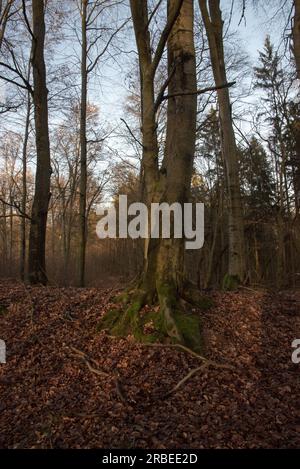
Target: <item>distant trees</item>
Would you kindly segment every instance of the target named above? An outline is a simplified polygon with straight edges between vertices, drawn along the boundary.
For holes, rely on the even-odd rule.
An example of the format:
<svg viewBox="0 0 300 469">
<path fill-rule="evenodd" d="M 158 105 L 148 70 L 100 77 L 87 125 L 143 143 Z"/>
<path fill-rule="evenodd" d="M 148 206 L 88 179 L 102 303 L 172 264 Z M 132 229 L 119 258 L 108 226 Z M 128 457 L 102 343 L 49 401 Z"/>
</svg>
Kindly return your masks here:
<svg viewBox="0 0 300 469">
<path fill-rule="evenodd" d="M 120 30 L 124 27 L 128 20 L 113 28 L 108 28 L 102 21 L 102 17 L 104 10 L 114 6 L 113 2 L 110 4 L 104 0 L 97 0 L 92 2 L 89 0 L 81 0 L 80 6 L 81 28 L 81 94 L 80 117 L 80 206 L 79 210 L 80 214 L 80 232 L 79 255 L 79 285 L 84 287 L 85 281 L 85 265 L 86 251 L 87 229 L 87 193 L 87 145 L 86 126 L 88 99 L 88 81 L 89 75 L 99 67 L 101 60 L 107 51 L 114 38 Z M 109 31 L 108 35 L 105 31 Z"/>
<path fill-rule="evenodd" d="M 71 250 L 77 251 L 81 244 L 80 238 L 76 232 L 76 228 L 80 222 L 80 198 L 81 162 L 80 131 L 81 107 L 79 101 L 70 103 L 70 110 L 66 111 L 61 124 L 51 136 L 52 144 L 52 164 L 53 168 L 52 191 L 55 199 L 51 204 L 53 218 L 59 227 L 58 231 L 61 235 L 61 242 L 64 276 L 66 280 L 70 277 L 70 268 Z M 87 141 L 86 166 L 86 188 L 85 192 L 86 208 L 86 223 L 94 204 L 98 202 L 100 197 L 107 182 L 107 173 L 103 168 L 98 178 L 97 176 L 99 163 L 103 160 L 103 142 L 105 138 L 104 130 L 100 128 L 98 123 L 99 115 L 97 107 L 89 104 L 86 109 L 86 137 Z M 74 270 L 74 263 L 72 269 Z"/>
<path fill-rule="evenodd" d="M 127 297 L 126 314 L 113 324 L 116 329 L 126 323 L 133 330 L 141 318 L 139 312 L 143 304 L 160 305 L 160 331 L 182 341 L 182 314 L 195 291 L 195 283 L 201 288 L 217 287 L 234 288 L 242 282 L 282 285 L 297 281 L 300 266 L 299 249 L 300 169 L 299 106 L 297 94 L 299 13 L 299 1 L 277 2 L 274 14 L 281 11 L 293 19 L 289 37 L 286 28 L 284 38 L 290 40 L 292 55 L 288 55 L 287 41 L 278 41 L 274 46 L 268 37 L 252 75 L 245 77 L 244 55 L 232 36 L 232 25 L 235 15 L 222 10 L 220 0 L 200 0 L 196 2 L 195 29 L 193 23 L 195 1 L 189 0 L 148 1 L 140 0 L 66 2 L 61 10 L 55 7 L 55 3 L 38 0 L 3 0 L 0 4 L 0 105 L 1 123 L 0 167 L 2 178 L 0 188 L 0 248 L 3 260 L 0 272 L 25 278 L 28 272 L 31 283 L 46 283 L 49 278 L 65 284 L 97 283 L 100 273 L 130 276 L 143 269 Z M 117 204 L 117 194 L 127 194 L 130 201 L 179 203 L 189 201 L 205 203 L 205 243 L 202 250 L 184 253 L 184 239 L 146 239 L 142 250 L 143 240 L 97 240 L 95 232 L 97 202 Z M 115 86 L 119 89 L 120 99 L 116 103 Z M 236 84 L 228 83 L 233 75 Z"/>
<path fill-rule="evenodd" d="M 0 51 L 2 44 L 5 33 L 6 27 L 11 11 L 14 0 L 7 0 L 5 1 L 0 3 Z"/>
</svg>

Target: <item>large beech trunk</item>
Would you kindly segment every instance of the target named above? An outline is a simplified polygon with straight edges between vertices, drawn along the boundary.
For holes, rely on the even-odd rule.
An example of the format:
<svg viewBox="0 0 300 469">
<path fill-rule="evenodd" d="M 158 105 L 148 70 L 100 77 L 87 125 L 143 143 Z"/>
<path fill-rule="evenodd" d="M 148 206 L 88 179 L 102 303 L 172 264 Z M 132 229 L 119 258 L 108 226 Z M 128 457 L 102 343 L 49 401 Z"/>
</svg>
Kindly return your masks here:
<svg viewBox="0 0 300 469">
<path fill-rule="evenodd" d="M 229 245 L 228 275 L 239 282 L 244 280 L 245 272 L 245 254 L 243 224 L 243 217 L 240 191 L 239 170 L 237 151 L 232 119 L 230 98 L 228 88 L 217 89 L 218 97 L 222 150 L 226 170 L 229 205 L 228 231 Z M 220 0 L 208 0 L 209 7 L 207 7 L 207 0 L 199 0 L 200 8 L 207 34 L 214 78 L 216 87 L 227 83 L 223 42 L 223 24 L 220 6 Z"/>
<path fill-rule="evenodd" d="M 33 81 L 34 85 L 33 97 L 36 139 L 36 146 L 37 158 L 35 184 L 35 191 L 32 208 L 29 241 L 29 282 L 34 283 L 47 284 L 47 279 L 45 265 L 45 249 L 46 231 L 48 208 L 50 196 L 50 177 L 51 173 L 50 160 L 50 152 L 48 122 L 48 108 L 47 97 L 48 91 L 46 85 L 46 72 L 44 58 L 45 22 L 44 21 L 44 4 L 43 0 L 32 0 L 33 29 L 32 58 Z"/>
<path fill-rule="evenodd" d="M 162 166 L 158 170 L 157 161 L 158 153 L 155 122 L 155 116 L 149 113 L 148 92 L 149 88 L 149 103 L 152 99 L 153 88 L 143 79 L 143 86 L 145 90 L 143 102 L 143 138 L 144 152 L 143 163 L 144 183 L 146 190 L 146 199 L 149 205 L 152 202 L 183 203 L 188 201 L 192 173 L 195 144 L 196 116 L 197 99 L 196 92 L 196 69 L 193 30 L 193 0 L 185 0 L 182 5 L 179 16 L 174 25 L 168 40 L 168 73 L 172 75 L 168 88 L 168 94 L 189 91 L 196 93 L 185 96 L 177 96 L 168 100 L 166 145 Z M 147 246 L 145 262 L 143 287 L 147 290 L 148 296 L 157 294 L 161 303 L 165 302 L 165 292 L 171 290 L 173 294 L 182 292 L 184 280 L 184 239 L 171 239 L 150 240 Z M 174 0 L 169 0 L 168 5 L 169 14 L 175 6 Z M 155 168 L 147 164 L 155 159 Z"/>
<path fill-rule="evenodd" d="M 151 202 L 183 203 L 188 201 L 192 174 L 195 145 L 197 99 L 196 90 L 196 69 L 194 43 L 194 29 L 193 0 L 168 0 L 168 22 L 177 10 L 179 14 L 174 19 L 173 26 L 168 36 L 168 94 L 187 92 L 192 92 L 188 95 L 171 96 L 168 100 L 166 143 L 164 157 L 160 167 L 158 161 L 157 126 L 155 116 L 154 81 L 155 67 L 155 57 L 152 61 L 148 23 L 147 1 L 131 0 L 131 8 L 140 64 L 141 86 L 143 154 L 142 163 L 142 185 L 143 201 L 148 205 L 149 211 Z M 198 322 L 192 315 L 179 318 L 180 312 L 179 299 L 184 296 L 185 281 L 184 270 L 184 239 L 175 239 L 172 235 L 172 223 L 171 226 L 171 239 L 147 239 L 145 245 L 144 271 L 133 290 L 133 295 L 130 299 L 128 308 L 123 317 L 112 317 L 112 332 L 123 333 L 130 323 L 134 327 L 139 323 L 138 312 L 145 303 L 152 304 L 158 301 L 160 305 L 160 328 L 163 333 L 182 343 L 188 343 L 186 325 L 189 321 L 191 335 L 198 336 L 190 346 L 200 346 L 199 341 Z"/>
<path fill-rule="evenodd" d="M 195 93 L 190 95 L 173 97 L 168 100 L 166 145 L 161 171 L 162 186 L 161 201 L 169 203 L 179 202 L 182 206 L 189 198 L 195 146 L 197 99 L 196 90 L 196 68 L 193 26 L 193 0 L 185 0 L 182 5 L 181 12 L 173 28 L 168 41 L 168 71 L 169 77 L 175 66 L 175 71 L 169 83 L 168 90 L 169 95 L 183 91 Z M 184 268 L 184 239 L 177 239 L 171 238 L 161 240 L 158 247 L 155 276 L 158 295 L 161 303 L 166 301 L 165 294 L 166 288 L 183 295 L 185 281 Z M 171 0 L 168 8 L 172 7 Z"/>
</svg>

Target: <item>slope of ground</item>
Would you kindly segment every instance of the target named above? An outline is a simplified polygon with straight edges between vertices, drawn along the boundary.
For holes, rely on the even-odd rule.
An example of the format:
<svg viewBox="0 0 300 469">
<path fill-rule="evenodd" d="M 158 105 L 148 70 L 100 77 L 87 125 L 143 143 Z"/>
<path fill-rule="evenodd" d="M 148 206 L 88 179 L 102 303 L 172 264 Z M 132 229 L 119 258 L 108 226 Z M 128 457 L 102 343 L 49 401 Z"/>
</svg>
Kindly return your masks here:
<svg viewBox="0 0 300 469">
<path fill-rule="evenodd" d="M 278 447 L 291 448 L 300 446 L 300 364 L 293 364 L 291 342 L 300 336 L 300 292 L 273 293 L 265 291 L 242 290 L 236 293 L 213 292 L 214 306 L 208 311 L 201 313 L 205 338 L 206 356 L 219 364 L 232 365 L 234 370 L 210 366 L 197 372 L 169 397 L 163 398 L 189 371 L 201 365 L 198 359 L 183 351 L 137 344 L 131 338 L 119 339 L 109 337 L 103 332 L 97 332 L 97 323 L 111 303 L 112 294 L 110 290 L 45 287 L 26 287 L 18 282 L 2 281 L 0 285 L 0 338 L 5 340 L 7 348 L 7 364 L 0 364 L 0 448 L 93 448 L 97 447 L 124 448 L 140 447 L 153 448 L 226 448 Z M 70 347 L 74 347 L 88 355 L 93 366 L 92 370 Z M 93 368 L 107 373 L 102 375 L 96 374 Z M 116 375 L 122 387 L 116 386 Z"/>
</svg>

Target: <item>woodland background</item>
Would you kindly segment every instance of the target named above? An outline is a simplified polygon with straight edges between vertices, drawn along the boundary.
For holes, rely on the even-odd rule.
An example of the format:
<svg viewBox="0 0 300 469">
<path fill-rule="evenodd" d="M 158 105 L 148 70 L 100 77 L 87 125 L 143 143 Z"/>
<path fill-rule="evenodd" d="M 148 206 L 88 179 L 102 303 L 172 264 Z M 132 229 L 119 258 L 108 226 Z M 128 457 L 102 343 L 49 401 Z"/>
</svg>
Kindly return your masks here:
<svg viewBox="0 0 300 469">
<path fill-rule="evenodd" d="M 236 82 L 230 89 L 233 125 L 237 145 L 246 252 L 246 279 L 247 283 L 281 287 L 300 284 L 299 182 L 300 174 L 298 129 L 299 123 L 299 93 L 294 56 L 292 48 L 293 1 L 241 2 L 223 1 L 225 62 L 229 82 Z M 143 248 L 140 240 L 109 239 L 98 240 L 95 229 L 98 218 L 95 211 L 97 202 L 112 203 L 119 194 L 127 194 L 130 201 L 140 200 L 140 165 L 142 154 L 138 63 L 128 2 L 99 0 L 90 5 L 90 22 L 87 33 L 86 75 L 87 79 L 86 133 L 87 177 L 85 214 L 87 226 L 85 285 L 99 285 L 107 276 L 128 278 L 136 275 L 142 267 Z M 82 72 L 80 6 L 76 1 L 63 2 L 53 0 L 46 2 L 45 14 L 46 28 L 45 56 L 47 71 L 51 165 L 51 183 L 46 242 L 47 275 L 50 282 L 61 285 L 78 285 L 83 284 L 79 266 L 82 237 L 80 220 L 81 148 L 80 132 Z M 31 37 L 27 23 L 31 13 L 30 2 L 15 1 L 1 2 L 2 24 L 0 74 L 1 87 L 0 122 L 0 276 L 24 278 L 26 274 L 30 218 L 35 187 L 36 152 L 32 93 L 32 65 L 30 61 Z M 191 194 L 192 200 L 205 203 L 205 242 L 202 250 L 186 252 L 186 261 L 188 276 L 202 288 L 220 287 L 228 265 L 228 199 L 221 146 L 217 97 L 214 90 L 198 96 L 197 113 L 196 147 Z M 195 5 L 195 32 L 198 88 L 211 87 L 214 83 L 207 39 L 203 21 Z M 265 27 L 267 33 L 256 61 L 246 53 L 240 32 L 247 21 L 247 15 L 257 20 L 257 28 Z M 151 29 L 154 46 L 164 25 L 164 8 L 155 9 L 155 2 L 149 1 L 149 12 L 153 11 Z M 166 135 L 166 99 L 159 108 L 158 119 L 159 148 L 163 148 Z M 118 91 L 116 76 L 122 87 L 121 99 L 115 104 L 116 121 L 112 104 L 103 115 L 101 101 Z M 156 90 L 163 84 L 167 65 L 163 55 L 155 80 Z M 5 10 L 9 4 L 9 14 L 5 25 Z M 24 17 L 24 5 L 28 12 Z"/>
</svg>

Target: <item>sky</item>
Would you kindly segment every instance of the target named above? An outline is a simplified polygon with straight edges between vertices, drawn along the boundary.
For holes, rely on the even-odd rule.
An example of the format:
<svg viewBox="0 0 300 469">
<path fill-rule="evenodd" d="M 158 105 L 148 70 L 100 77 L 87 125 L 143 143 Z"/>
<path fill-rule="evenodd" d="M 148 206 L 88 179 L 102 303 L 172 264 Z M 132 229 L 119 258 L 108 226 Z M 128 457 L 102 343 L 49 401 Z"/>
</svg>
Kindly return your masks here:
<svg viewBox="0 0 300 469">
<path fill-rule="evenodd" d="M 134 34 L 131 23 L 125 34 L 122 31 L 122 43 L 120 48 L 122 52 L 118 55 L 114 51 L 114 60 L 105 61 L 100 64 L 98 77 L 91 79 L 89 86 L 89 99 L 100 107 L 100 122 L 107 122 L 111 128 L 127 131 L 119 118 L 124 117 L 124 106 L 126 99 L 130 92 L 128 86 L 128 75 L 133 69 L 133 61 L 136 57 Z M 225 22 L 223 31 L 226 31 L 232 7 L 232 15 L 229 29 L 230 33 L 235 32 L 240 50 L 247 53 L 250 66 L 248 75 L 245 80 L 250 84 L 252 76 L 251 68 L 258 62 L 258 51 L 262 49 L 266 35 L 270 34 L 272 42 L 279 44 L 281 40 L 281 34 L 288 21 L 288 17 L 281 12 L 276 15 L 279 6 L 284 3 L 291 4 L 291 0 L 270 0 L 267 8 L 261 7 L 257 10 L 251 6 L 251 0 L 248 0 L 244 18 L 241 21 L 241 0 L 221 0 L 221 5 Z M 66 56 L 71 52 L 80 52 L 74 41 L 69 41 L 68 45 L 63 41 L 56 51 L 58 61 L 64 61 Z M 120 21 L 129 16 L 129 0 L 119 13 Z M 248 106 L 255 102 L 256 95 L 246 97 L 239 106 Z M 111 147 L 118 149 L 124 142 L 119 142 L 117 137 L 112 136 L 109 143 Z M 75 0 L 67 0 L 75 5 Z M 263 1 L 261 5 L 266 5 L 268 1 Z M 269 20 L 275 15 L 276 19 Z M 0 90 L 3 94 L 3 85 Z M 56 125 L 55 119 L 51 122 Z M 59 6 L 60 0 L 56 0 Z M 238 82 L 236 87 L 238 91 Z"/>
<path fill-rule="evenodd" d="M 258 12 L 250 6 L 246 9 L 245 18 L 240 23 L 241 15 L 241 10 L 239 7 L 239 1 L 235 0 L 234 9 L 231 21 L 230 32 L 235 31 L 242 51 L 246 52 L 249 58 L 250 67 L 256 65 L 258 60 L 258 51 L 263 48 L 264 41 L 267 34 L 271 35 L 271 40 L 276 44 L 281 43 L 281 33 L 287 21 L 287 17 L 281 14 L 276 16 L 276 20 L 270 21 L 270 18 L 278 11 L 278 7 L 268 7 L 267 12 L 261 7 Z M 130 68 L 129 64 L 130 60 L 128 55 L 125 60 L 123 58 L 121 67 L 111 62 L 103 67 L 100 86 L 96 81 L 92 84 L 90 96 L 98 102 L 101 109 L 101 113 L 103 117 L 114 121 L 116 126 L 120 124 L 120 117 L 122 116 L 124 103 L 129 93 L 127 82 L 127 74 Z M 133 30 L 127 35 L 127 39 L 124 43 L 124 50 L 135 50 L 135 44 Z M 229 13 L 231 6 L 231 0 L 222 0 L 223 11 L 227 12 L 224 16 L 228 19 Z M 224 31 L 228 24 L 225 20 Z M 274 6 L 279 0 L 273 0 Z M 133 57 L 134 53 L 129 55 Z"/>
</svg>

